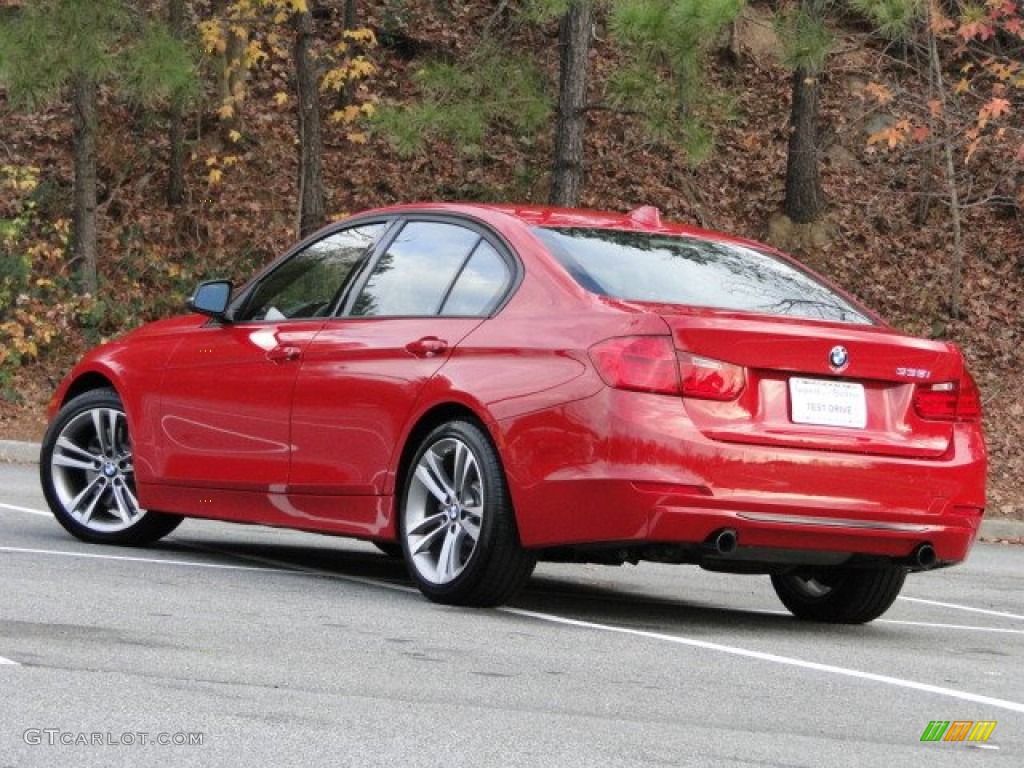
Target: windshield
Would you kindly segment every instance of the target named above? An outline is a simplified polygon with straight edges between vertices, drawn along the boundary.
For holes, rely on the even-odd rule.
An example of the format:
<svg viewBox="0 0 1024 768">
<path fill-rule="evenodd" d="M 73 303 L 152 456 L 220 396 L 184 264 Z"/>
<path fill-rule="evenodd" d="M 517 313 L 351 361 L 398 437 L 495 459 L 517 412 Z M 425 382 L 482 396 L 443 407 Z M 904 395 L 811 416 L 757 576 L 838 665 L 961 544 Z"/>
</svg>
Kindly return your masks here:
<svg viewBox="0 0 1024 768">
<path fill-rule="evenodd" d="M 841 296 L 809 274 L 784 260 L 744 245 L 688 237 L 629 231 L 577 228 L 534 228 L 534 232 L 562 265 L 584 289 L 621 300 L 667 303 L 859 324 L 871 324 L 872 320 Z"/>
</svg>

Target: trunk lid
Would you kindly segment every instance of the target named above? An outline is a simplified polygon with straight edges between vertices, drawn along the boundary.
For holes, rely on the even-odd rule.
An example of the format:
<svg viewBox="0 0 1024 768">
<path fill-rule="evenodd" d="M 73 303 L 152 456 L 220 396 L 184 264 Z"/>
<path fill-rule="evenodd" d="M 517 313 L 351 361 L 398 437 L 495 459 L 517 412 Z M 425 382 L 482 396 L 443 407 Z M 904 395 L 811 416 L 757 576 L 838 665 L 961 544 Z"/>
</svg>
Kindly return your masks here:
<svg viewBox="0 0 1024 768">
<path fill-rule="evenodd" d="M 744 368 L 745 387 L 737 398 L 726 402 L 684 397 L 685 409 L 694 423 L 707 438 L 725 442 L 936 459 L 950 448 L 954 422 L 924 419 L 915 411 L 914 398 L 919 386 L 953 381 L 958 386 L 963 374 L 963 358 L 953 344 L 909 337 L 886 327 L 746 316 L 740 314 L 702 311 L 691 313 L 662 305 L 656 310 L 670 327 L 677 350 Z"/>
</svg>

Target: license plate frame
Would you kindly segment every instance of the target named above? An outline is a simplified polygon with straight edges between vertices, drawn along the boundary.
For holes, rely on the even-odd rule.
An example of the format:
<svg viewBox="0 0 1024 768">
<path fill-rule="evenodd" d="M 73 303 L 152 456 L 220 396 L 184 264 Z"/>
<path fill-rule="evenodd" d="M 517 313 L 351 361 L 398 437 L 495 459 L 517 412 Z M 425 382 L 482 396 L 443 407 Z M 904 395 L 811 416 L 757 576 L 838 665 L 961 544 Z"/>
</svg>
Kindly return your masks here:
<svg viewBox="0 0 1024 768">
<path fill-rule="evenodd" d="M 864 386 L 857 382 L 799 377 L 790 377 L 789 382 L 790 410 L 791 421 L 795 424 L 848 428 L 849 429 L 865 429 L 867 425 L 867 406 Z"/>
</svg>

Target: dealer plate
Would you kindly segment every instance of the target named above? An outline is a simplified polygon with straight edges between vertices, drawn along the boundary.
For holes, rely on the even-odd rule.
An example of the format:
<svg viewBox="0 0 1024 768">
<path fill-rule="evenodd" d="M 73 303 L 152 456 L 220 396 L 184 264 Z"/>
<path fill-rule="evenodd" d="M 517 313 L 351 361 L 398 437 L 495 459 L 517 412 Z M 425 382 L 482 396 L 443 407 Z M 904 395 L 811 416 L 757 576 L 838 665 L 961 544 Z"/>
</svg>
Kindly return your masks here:
<svg viewBox="0 0 1024 768">
<path fill-rule="evenodd" d="M 792 422 L 800 424 L 834 426 L 863 429 L 867 423 L 866 397 L 863 385 L 855 382 L 851 382 L 793 377 L 789 381 Z"/>
</svg>

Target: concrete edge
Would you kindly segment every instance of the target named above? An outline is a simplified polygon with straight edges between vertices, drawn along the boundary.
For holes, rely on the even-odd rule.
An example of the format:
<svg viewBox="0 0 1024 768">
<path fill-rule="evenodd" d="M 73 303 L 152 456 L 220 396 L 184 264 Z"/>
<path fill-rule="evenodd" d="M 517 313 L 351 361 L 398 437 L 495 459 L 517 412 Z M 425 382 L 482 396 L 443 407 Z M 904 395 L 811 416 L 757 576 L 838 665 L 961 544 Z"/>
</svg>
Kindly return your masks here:
<svg viewBox="0 0 1024 768">
<path fill-rule="evenodd" d="M 0 462 L 24 464 L 37 464 L 41 445 L 36 443 L 7 440 L 0 440 Z M 997 519 L 987 518 L 982 520 L 980 536 L 987 539 L 1001 539 L 1024 538 L 1024 521 L 1001 518 Z"/>
<path fill-rule="evenodd" d="M 23 464 L 37 464 L 41 446 L 37 443 L 25 442 L 8 440 L 0 440 L 0 462 L 16 463 Z"/>
</svg>

